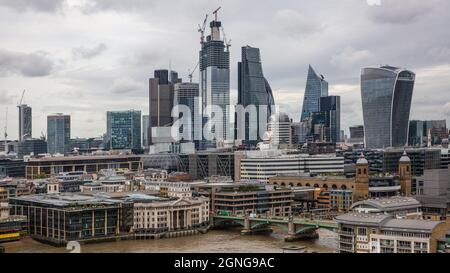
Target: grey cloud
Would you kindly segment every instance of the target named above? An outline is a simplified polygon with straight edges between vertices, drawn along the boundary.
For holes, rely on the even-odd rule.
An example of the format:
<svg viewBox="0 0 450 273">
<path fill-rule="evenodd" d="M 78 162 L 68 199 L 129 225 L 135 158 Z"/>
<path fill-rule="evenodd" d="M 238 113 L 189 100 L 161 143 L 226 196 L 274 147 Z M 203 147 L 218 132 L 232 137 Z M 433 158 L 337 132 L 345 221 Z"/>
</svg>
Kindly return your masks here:
<svg viewBox="0 0 450 273">
<path fill-rule="evenodd" d="M 391 0 L 381 0 L 381 5 L 371 5 L 368 9 L 369 18 L 373 21 L 377 23 L 405 24 L 413 23 L 418 21 L 423 18 L 423 16 L 431 12 L 436 4 L 436 1 L 432 0 L 409 0 L 405 1 Z"/>
<path fill-rule="evenodd" d="M 43 12 L 53 12 L 61 8 L 63 4 L 66 0 L 0 0 L 0 6 L 3 6 L 7 7 L 12 8 L 18 11 L 22 11 L 33 10 Z"/>
<path fill-rule="evenodd" d="M 13 52 L 8 50 L 0 49 L 0 75 L 4 76 L 10 74 L 19 74 L 28 77 L 39 77 L 46 76 L 50 74 L 53 68 L 54 64 L 52 60 L 44 52 L 26 53 Z"/>
<path fill-rule="evenodd" d="M 104 52 L 107 48 L 107 47 L 105 44 L 101 43 L 96 46 L 90 48 L 82 46 L 77 48 L 72 49 L 74 57 L 78 58 L 89 59 L 90 59 L 99 55 Z"/>
<path fill-rule="evenodd" d="M 134 80 L 127 78 L 123 78 L 115 80 L 111 88 L 111 92 L 115 94 L 126 94 L 131 95 L 129 94 L 143 95 L 147 95 L 143 91 L 145 87 L 143 87 L 142 83 L 134 81 Z"/>
<path fill-rule="evenodd" d="M 314 32 L 321 31 L 323 27 L 320 22 L 316 22 L 313 18 L 307 17 L 303 15 L 297 11 L 292 9 L 286 9 L 278 11 L 274 16 L 273 21 L 278 29 L 282 30 L 285 34 L 296 37 L 303 37 Z"/>
</svg>

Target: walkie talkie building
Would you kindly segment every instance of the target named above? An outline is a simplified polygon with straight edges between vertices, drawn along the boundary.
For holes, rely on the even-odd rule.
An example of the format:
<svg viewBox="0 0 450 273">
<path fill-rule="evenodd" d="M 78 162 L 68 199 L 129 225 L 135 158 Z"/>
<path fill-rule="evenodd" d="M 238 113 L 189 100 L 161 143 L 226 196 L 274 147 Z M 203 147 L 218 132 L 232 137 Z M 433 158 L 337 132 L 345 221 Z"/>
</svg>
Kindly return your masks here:
<svg viewBox="0 0 450 273">
<path fill-rule="evenodd" d="M 414 85 L 415 81 L 415 74 L 408 70 L 390 66 L 383 66 L 379 68 L 363 68 L 361 72 L 361 84 L 362 106 L 363 110 L 365 143 L 366 148 L 377 148 L 398 147 L 406 145 L 408 140 L 409 118 Z"/>
</svg>

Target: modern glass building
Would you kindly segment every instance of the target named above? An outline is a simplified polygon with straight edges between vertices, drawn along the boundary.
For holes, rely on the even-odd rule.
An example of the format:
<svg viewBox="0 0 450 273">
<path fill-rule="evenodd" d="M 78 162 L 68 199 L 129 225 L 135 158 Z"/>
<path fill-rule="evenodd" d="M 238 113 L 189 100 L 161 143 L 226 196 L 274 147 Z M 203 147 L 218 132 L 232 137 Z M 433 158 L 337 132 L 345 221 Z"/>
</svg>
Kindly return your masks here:
<svg viewBox="0 0 450 273">
<path fill-rule="evenodd" d="M 199 83 L 177 83 L 174 87 L 174 105 L 182 105 L 186 106 L 190 109 L 191 117 L 191 126 L 190 130 L 191 134 L 191 139 L 186 141 L 190 142 L 194 142 L 194 121 L 195 123 L 194 114 L 194 107 L 196 99 L 199 97 Z M 180 128 L 180 130 L 184 130 L 184 128 Z"/>
<path fill-rule="evenodd" d="M 17 106 L 19 110 L 19 137 L 18 135 L 19 142 L 25 139 L 32 138 L 32 108 L 25 104 L 22 104 Z"/>
<path fill-rule="evenodd" d="M 214 141 L 202 141 L 201 149 L 212 148 L 216 147 L 217 141 L 225 140 L 229 124 L 229 114 L 226 107 L 230 104 L 230 54 L 228 46 L 225 45 L 224 41 L 221 37 L 221 28 L 222 26 L 220 21 L 215 20 L 210 22 L 211 34 L 206 37 L 206 41 L 201 41 L 201 50 L 199 54 L 200 80 L 200 91 L 202 98 L 202 108 L 204 109 L 208 106 L 212 105 L 221 107 L 223 112 L 223 120 L 214 125 L 209 130 L 217 135 Z M 204 122 L 212 117 L 212 112 L 207 112 L 203 119 Z"/>
<path fill-rule="evenodd" d="M 323 75 L 318 75 L 314 70 L 310 64 L 309 67 L 308 74 L 305 92 L 301 117 L 301 121 L 303 121 L 310 116 L 310 113 L 317 112 L 319 111 L 319 101 L 320 97 L 328 96 L 328 82 L 325 80 Z"/>
<path fill-rule="evenodd" d="M 248 46 L 242 47 L 242 60 L 238 64 L 238 105 L 242 105 L 244 108 L 250 105 L 255 105 L 258 113 L 259 113 L 259 106 L 267 107 L 267 116 L 264 117 L 257 117 L 258 122 L 256 128 L 257 132 L 259 133 L 260 118 L 264 118 L 265 120 L 264 124 L 266 125 L 272 113 L 272 108 L 275 104 L 272 90 L 263 73 L 261 58 L 259 48 L 255 48 Z M 256 139 L 250 139 L 249 132 L 249 118 L 247 113 L 245 120 L 245 142 L 256 145 L 257 142 L 262 139 L 263 135 L 258 135 Z"/>
<path fill-rule="evenodd" d="M 340 142 L 341 140 L 340 133 L 341 135 L 340 124 L 340 96 L 327 96 L 320 98 L 319 103 L 320 112 L 325 112 L 326 118 L 326 125 L 329 129 L 329 134 L 327 137 L 327 141 L 334 143 Z"/>
<path fill-rule="evenodd" d="M 127 111 L 107 111 L 107 138 L 108 144 L 107 148 L 112 150 L 117 149 L 124 149 L 141 150 L 141 111 L 131 110 Z"/>
<path fill-rule="evenodd" d="M 361 89 L 365 136 L 365 144 L 366 148 L 377 148 L 398 147 L 406 145 L 408 141 L 409 118 L 415 78 L 415 74 L 408 70 L 390 66 L 383 66 L 379 68 L 363 68 L 361 72 Z"/>
<path fill-rule="evenodd" d="M 142 144 L 144 148 L 147 148 L 149 145 L 149 134 L 150 123 L 150 119 L 149 115 L 143 115 L 142 118 Z"/>
<path fill-rule="evenodd" d="M 71 124 L 71 119 L 70 115 L 64 115 L 59 113 L 54 115 L 49 115 L 47 118 L 47 147 L 48 153 L 53 154 L 59 153 L 64 154 L 70 152 Z"/>
</svg>

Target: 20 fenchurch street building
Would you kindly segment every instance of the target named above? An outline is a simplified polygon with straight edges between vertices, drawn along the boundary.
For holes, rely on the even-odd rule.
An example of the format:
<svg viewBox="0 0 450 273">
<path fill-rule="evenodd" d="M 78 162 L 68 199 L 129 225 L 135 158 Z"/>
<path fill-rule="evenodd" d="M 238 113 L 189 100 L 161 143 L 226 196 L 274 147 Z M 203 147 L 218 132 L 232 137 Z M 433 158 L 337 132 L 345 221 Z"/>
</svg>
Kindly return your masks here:
<svg viewBox="0 0 450 273">
<path fill-rule="evenodd" d="M 375 148 L 396 147 L 403 146 L 407 144 L 409 118 L 415 78 L 415 74 L 409 70 L 388 66 L 383 66 L 379 68 L 368 67 L 361 70 L 361 89 L 366 148 Z"/>
</svg>

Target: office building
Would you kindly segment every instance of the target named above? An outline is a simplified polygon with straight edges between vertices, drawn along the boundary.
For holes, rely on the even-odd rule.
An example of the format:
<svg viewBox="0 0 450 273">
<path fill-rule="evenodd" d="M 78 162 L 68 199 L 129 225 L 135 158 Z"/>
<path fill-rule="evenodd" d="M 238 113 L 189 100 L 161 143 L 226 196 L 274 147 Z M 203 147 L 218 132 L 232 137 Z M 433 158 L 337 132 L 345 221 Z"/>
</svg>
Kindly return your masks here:
<svg viewBox="0 0 450 273">
<path fill-rule="evenodd" d="M 365 137 L 365 148 L 372 148 L 404 147 L 408 141 L 409 118 L 415 78 L 415 74 L 409 70 L 388 66 L 383 66 L 379 68 L 363 68 L 361 72 L 361 90 Z"/>
<path fill-rule="evenodd" d="M 319 101 L 320 97 L 328 96 L 328 82 L 325 80 L 323 75 L 318 75 L 314 70 L 310 64 L 309 66 L 307 80 L 302 109 L 301 117 L 301 121 L 303 121 L 310 116 L 311 113 L 319 111 Z"/>
<path fill-rule="evenodd" d="M 107 138 L 108 146 L 105 148 L 112 150 L 122 150 L 126 149 L 135 150 L 142 150 L 141 137 L 141 111 L 131 110 L 127 111 L 107 111 Z"/>
<path fill-rule="evenodd" d="M 272 187 L 265 187 L 264 185 L 254 184 L 249 184 L 247 185 L 236 185 L 233 187 L 226 187 L 221 190 L 212 192 L 211 199 L 213 210 L 217 212 L 221 211 L 225 211 L 229 212 L 233 215 L 262 214 L 268 214 L 272 216 L 288 216 L 291 214 L 294 195 L 291 189 L 276 189 Z"/>
<path fill-rule="evenodd" d="M 406 153 L 411 161 L 412 176 L 420 176 L 424 174 L 424 170 L 431 169 L 439 169 L 441 162 L 440 149 L 429 149 L 423 148 L 415 149 L 411 149 L 407 148 Z M 388 173 L 398 173 L 399 171 L 398 166 L 399 168 L 398 161 L 403 155 L 405 151 L 404 149 L 387 149 L 382 152 L 383 172 Z"/>
<path fill-rule="evenodd" d="M 325 123 L 329 130 L 329 134 L 327 137 L 328 142 L 336 143 L 341 141 L 341 131 L 340 120 L 341 116 L 340 96 L 327 96 L 325 97 L 320 97 L 319 102 L 319 111 L 325 113 L 326 119 Z"/>
<path fill-rule="evenodd" d="M 66 154 L 70 152 L 71 125 L 71 119 L 70 115 L 64 115 L 60 113 L 53 115 L 49 115 L 47 118 L 47 147 L 48 153 L 53 154 Z"/>
<path fill-rule="evenodd" d="M 143 170 L 143 163 L 140 157 L 135 155 L 101 155 L 97 156 L 79 156 L 57 157 L 31 158 L 26 163 L 26 173 L 25 177 L 28 179 L 35 179 L 39 177 L 49 177 L 64 172 L 80 171 L 90 174 L 95 174 L 104 169 L 127 169 L 131 171 Z"/>
<path fill-rule="evenodd" d="M 142 145 L 144 149 L 148 147 L 149 145 L 149 139 L 150 121 L 150 116 L 148 115 L 143 115 L 142 118 Z"/>
<path fill-rule="evenodd" d="M 28 229 L 31 237 L 50 244 L 59 245 L 65 245 L 70 241 L 90 241 L 98 239 L 113 238 L 117 236 L 129 234 L 132 230 L 133 226 L 133 203 L 126 200 L 121 200 L 104 197 L 75 194 L 50 194 L 46 195 L 33 195 L 10 198 L 9 203 L 11 207 L 11 215 L 24 216 L 28 216 Z"/>
<path fill-rule="evenodd" d="M 256 146 L 257 142 L 261 141 L 264 135 L 259 135 L 260 131 L 259 125 L 265 126 L 272 114 L 272 109 L 275 104 L 271 88 L 263 73 L 261 58 L 259 48 L 247 46 L 242 47 L 241 55 L 241 62 L 238 63 L 238 105 L 242 105 L 244 108 L 250 105 L 254 105 L 256 107 L 257 115 L 256 119 L 257 123 L 250 124 L 250 120 L 248 114 L 245 114 L 245 124 L 243 127 L 245 130 L 245 134 L 243 139 L 244 143 Z M 254 129 L 257 135 L 253 135 L 254 139 L 250 139 L 250 126 L 254 126 Z M 266 107 L 266 116 L 259 116 L 260 107 Z M 264 127 L 264 133 L 266 128 Z"/>
<path fill-rule="evenodd" d="M 446 122 L 445 120 L 434 120 L 426 121 L 416 120 L 412 120 L 409 125 L 409 129 L 408 142 L 409 146 L 422 147 L 428 147 L 436 145 L 440 145 L 446 143 L 448 144 L 449 133 L 448 132 Z"/>
<path fill-rule="evenodd" d="M 17 154 L 19 158 L 23 158 L 24 156 L 28 156 L 32 155 L 36 156 L 40 154 L 46 154 L 47 152 L 47 143 L 48 142 L 43 139 L 37 139 L 27 138 L 29 139 L 24 139 L 20 142 L 18 144 L 18 154 Z"/>
<path fill-rule="evenodd" d="M 19 142 L 20 142 L 25 139 L 32 138 L 32 108 L 26 104 L 22 104 L 17 106 L 19 110 L 19 132 L 18 136 Z"/>
<path fill-rule="evenodd" d="M 200 91 L 202 99 L 202 110 L 209 106 L 216 106 L 221 108 L 223 114 L 223 118 L 207 129 L 214 134 L 213 140 L 203 140 L 200 149 L 216 148 L 216 143 L 227 139 L 231 139 L 231 136 L 227 138 L 227 134 L 229 129 L 229 114 L 226 107 L 230 105 L 230 59 L 229 44 L 225 45 L 225 41 L 221 38 L 222 23 L 217 20 L 217 13 L 215 19 L 210 24 L 211 34 L 206 37 L 206 40 L 201 39 L 201 48 L 199 56 L 200 80 Z M 213 113 L 209 110 L 203 117 L 203 123 L 212 118 Z"/>
<path fill-rule="evenodd" d="M 154 78 L 149 79 L 149 116 L 150 122 L 148 131 L 149 145 L 152 145 L 152 127 L 169 127 L 173 125 L 172 110 L 174 103 L 174 84 L 180 82 L 178 75 L 175 71 L 171 71 L 162 69 L 154 71 Z"/>
<path fill-rule="evenodd" d="M 269 139 L 268 140 L 272 147 L 276 148 L 283 144 L 288 145 L 292 144 L 292 121 L 286 113 L 281 113 L 278 115 L 273 115 L 270 117 L 267 129 Z"/>
<path fill-rule="evenodd" d="M 190 118 L 190 124 L 189 128 L 180 128 L 180 130 L 188 130 L 185 132 L 191 132 L 187 135 L 191 136 L 187 139 L 180 140 L 183 142 L 196 142 L 196 148 L 198 148 L 198 141 L 195 141 L 194 136 L 194 130 L 198 128 L 202 128 L 200 123 L 202 122 L 194 117 L 195 113 L 195 104 L 199 97 L 200 96 L 199 91 L 199 83 L 177 83 L 174 87 L 174 105 L 185 106 L 189 108 L 191 117 Z M 198 124 L 194 124 L 197 122 Z"/>
<path fill-rule="evenodd" d="M 358 126 L 353 126 L 349 127 L 350 134 L 350 138 L 353 139 L 364 139 L 364 126 L 362 125 L 356 125 Z"/>
</svg>

